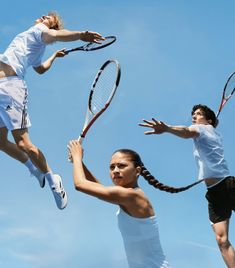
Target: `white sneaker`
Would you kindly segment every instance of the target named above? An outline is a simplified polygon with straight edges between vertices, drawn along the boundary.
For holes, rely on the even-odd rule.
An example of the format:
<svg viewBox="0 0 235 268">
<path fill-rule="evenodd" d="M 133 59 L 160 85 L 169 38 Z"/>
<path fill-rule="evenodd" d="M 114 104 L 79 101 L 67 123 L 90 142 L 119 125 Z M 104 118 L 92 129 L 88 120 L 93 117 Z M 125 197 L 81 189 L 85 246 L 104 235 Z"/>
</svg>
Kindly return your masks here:
<svg viewBox="0 0 235 268">
<path fill-rule="evenodd" d="M 38 181 L 41 188 L 44 188 L 45 184 L 45 175 L 42 173 L 37 169 L 35 169 L 35 170 L 31 172 L 31 176 L 32 175 L 37 178 Z"/>
<path fill-rule="evenodd" d="M 56 174 L 53 174 L 54 179 L 58 180 L 57 181 L 53 188 L 52 186 L 51 189 L 53 193 L 57 207 L 62 210 L 63 209 L 67 206 L 67 195 L 63 187 L 62 182 L 60 175 Z"/>
</svg>

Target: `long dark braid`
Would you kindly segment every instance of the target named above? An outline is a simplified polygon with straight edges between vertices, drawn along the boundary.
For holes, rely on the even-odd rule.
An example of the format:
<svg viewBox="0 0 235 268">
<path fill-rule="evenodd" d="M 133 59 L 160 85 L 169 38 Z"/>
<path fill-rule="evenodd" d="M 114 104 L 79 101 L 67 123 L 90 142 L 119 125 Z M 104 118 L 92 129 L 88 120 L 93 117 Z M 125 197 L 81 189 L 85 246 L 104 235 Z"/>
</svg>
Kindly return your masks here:
<svg viewBox="0 0 235 268">
<path fill-rule="evenodd" d="M 129 155 L 131 159 L 134 163 L 135 167 L 140 166 L 141 168 L 141 174 L 148 183 L 154 187 L 162 191 L 165 191 L 171 193 L 178 193 L 184 191 L 185 191 L 198 184 L 202 182 L 204 180 L 199 180 L 187 186 L 177 188 L 165 185 L 157 180 L 146 168 L 143 163 L 139 155 L 139 154 L 132 150 L 128 149 L 121 149 L 119 150 L 118 150 L 114 153 L 118 152 Z"/>
<path fill-rule="evenodd" d="M 198 184 L 202 182 L 204 180 L 199 180 L 187 186 L 183 187 L 181 187 L 177 188 L 165 185 L 157 180 L 154 176 L 150 174 L 150 173 L 143 164 L 141 174 L 144 178 L 149 184 L 162 191 L 165 191 L 171 193 L 178 193 L 184 191 L 185 191 Z"/>
</svg>

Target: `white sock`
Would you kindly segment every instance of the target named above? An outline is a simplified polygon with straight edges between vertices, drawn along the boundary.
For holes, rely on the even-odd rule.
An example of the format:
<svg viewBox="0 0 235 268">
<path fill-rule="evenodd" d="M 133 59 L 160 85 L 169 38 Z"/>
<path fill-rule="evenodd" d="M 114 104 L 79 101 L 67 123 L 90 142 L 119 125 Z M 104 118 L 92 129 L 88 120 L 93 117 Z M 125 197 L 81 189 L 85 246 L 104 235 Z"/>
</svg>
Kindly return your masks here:
<svg viewBox="0 0 235 268">
<path fill-rule="evenodd" d="M 30 159 L 28 159 L 24 164 L 29 170 L 32 174 L 35 170 L 38 170 L 36 166 L 34 165 Z"/>
<path fill-rule="evenodd" d="M 47 179 L 48 182 L 51 189 L 52 187 L 55 188 L 56 188 L 57 184 L 57 182 L 54 178 L 52 171 L 51 171 L 49 172 L 48 172 L 44 174 L 46 179 Z"/>
</svg>

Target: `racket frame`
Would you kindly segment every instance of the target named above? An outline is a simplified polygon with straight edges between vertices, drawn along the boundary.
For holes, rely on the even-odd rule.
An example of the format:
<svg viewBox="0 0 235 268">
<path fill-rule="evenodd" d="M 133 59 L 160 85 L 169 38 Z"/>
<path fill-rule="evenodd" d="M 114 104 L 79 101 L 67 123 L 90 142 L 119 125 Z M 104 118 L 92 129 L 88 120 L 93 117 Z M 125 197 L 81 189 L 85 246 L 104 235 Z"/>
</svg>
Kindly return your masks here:
<svg viewBox="0 0 235 268">
<path fill-rule="evenodd" d="M 226 83 L 224 87 L 221 101 L 216 117 L 218 118 L 223 108 L 228 101 L 232 96 L 235 91 L 235 85 L 234 83 L 234 87 L 231 93 L 226 97 L 226 93 L 225 95 L 227 87 L 231 79 L 231 78 L 235 76 L 235 72 L 233 72 L 229 77 L 226 82 Z"/>
<path fill-rule="evenodd" d="M 90 42 L 85 44 L 82 46 L 77 47 L 70 49 L 66 50 L 65 53 L 65 54 L 69 54 L 70 52 L 79 51 L 84 51 L 89 52 L 87 51 L 92 51 L 96 50 L 101 49 L 110 45 L 116 41 L 116 37 L 114 36 L 108 36 L 104 37 L 106 39 L 104 40 L 111 39 L 111 41 L 102 45 L 102 43 L 98 46 L 93 48 L 89 48 L 90 45 L 93 44 L 94 44 L 94 42 Z"/>
<path fill-rule="evenodd" d="M 101 67 L 99 71 L 98 71 L 92 84 L 88 101 L 88 106 L 86 114 L 85 121 L 82 131 L 78 139 L 81 143 L 85 137 L 88 131 L 93 124 L 100 116 L 109 106 L 114 96 L 120 81 L 121 73 L 120 65 L 118 61 L 116 60 L 107 60 Z M 92 111 L 91 107 L 92 97 L 95 90 L 96 85 L 102 73 L 109 64 L 114 64 L 112 63 L 116 64 L 117 71 L 116 76 L 116 80 L 114 84 L 110 95 L 103 108 L 95 114 Z M 92 119 L 89 120 L 91 114 L 92 115 L 93 115 Z"/>
</svg>

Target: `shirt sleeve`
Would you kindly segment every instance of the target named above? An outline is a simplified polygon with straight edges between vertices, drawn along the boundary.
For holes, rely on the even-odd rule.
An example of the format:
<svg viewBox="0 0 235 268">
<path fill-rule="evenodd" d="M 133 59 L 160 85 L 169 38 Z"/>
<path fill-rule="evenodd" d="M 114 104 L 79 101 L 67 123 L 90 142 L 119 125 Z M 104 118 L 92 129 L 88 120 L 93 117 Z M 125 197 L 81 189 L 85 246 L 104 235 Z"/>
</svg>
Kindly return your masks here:
<svg viewBox="0 0 235 268">
<path fill-rule="evenodd" d="M 194 128 L 199 134 L 200 135 L 196 138 L 200 138 L 203 133 L 205 132 L 206 126 L 202 124 L 194 124 L 189 127 L 192 128 L 190 127 Z"/>
<path fill-rule="evenodd" d="M 37 25 L 34 27 L 34 37 L 37 42 L 43 44 L 45 44 L 42 39 L 42 33 L 46 28 L 46 26 L 41 23 Z"/>
</svg>

